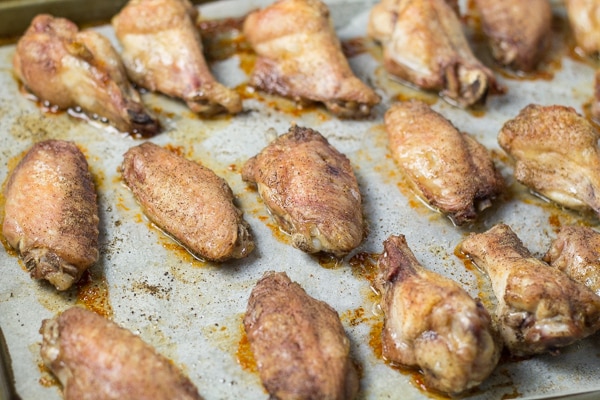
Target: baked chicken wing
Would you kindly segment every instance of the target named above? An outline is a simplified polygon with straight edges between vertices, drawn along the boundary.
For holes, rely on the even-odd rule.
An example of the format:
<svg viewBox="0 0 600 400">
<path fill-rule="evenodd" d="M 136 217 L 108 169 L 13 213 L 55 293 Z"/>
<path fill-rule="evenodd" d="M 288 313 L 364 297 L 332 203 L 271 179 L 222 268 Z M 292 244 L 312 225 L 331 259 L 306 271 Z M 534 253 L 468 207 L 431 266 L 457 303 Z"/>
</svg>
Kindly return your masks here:
<svg viewBox="0 0 600 400">
<path fill-rule="evenodd" d="M 64 400 L 178 399 L 187 400 L 198 400 L 202 399 L 193 383 L 170 361 L 158 353 L 138 336 L 99 315 L 80 307 L 72 307 L 53 319 L 43 320 L 40 332 L 43 338 L 40 352 L 44 362 L 62 384 Z"/>
<path fill-rule="evenodd" d="M 246 162 L 242 171 L 242 180 L 257 184 L 258 191 L 265 204 L 282 229 L 290 234 L 294 246 L 308 253 L 326 252 L 341 255 L 348 253 L 361 243 L 365 234 L 362 211 L 362 200 L 357 181 L 349 160 L 332 146 L 328 142 L 319 132 L 307 128 L 292 126 L 288 133 L 277 138 L 258 154 Z"/>
<path fill-rule="evenodd" d="M 504 187 L 504 180 L 496 169 L 487 149 L 470 136 L 459 131 L 448 120 L 421 101 L 412 100 L 393 104 L 384 116 L 391 154 L 419 195 L 433 207 L 448 215 L 457 226 L 476 219 L 479 212 L 491 206 L 492 202 L 501 192 Z"/>
<path fill-rule="evenodd" d="M 91 117 L 105 118 L 120 131 L 143 136 L 155 135 L 159 129 L 159 123 L 146 109 L 139 94 L 128 81 L 126 73 L 119 55 L 106 38 L 98 33 L 90 30 L 79 31 L 76 25 L 66 19 L 43 14 L 35 17 L 25 33 L 18 42 L 13 60 L 14 71 L 26 88 L 42 101 L 61 109 L 80 108 Z"/>
<path fill-rule="evenodd" d="M 595 0 L 565 0 L 565 4 L 570 25 L 575 37 L 577 45 L 585 54 L 593 56 L 598 56 L 600 49 L 600 3 Z"/>
<path fill-rule="evenodd" d="M 474 56 L 463 31 L 461 23 L 452 7 L 444 0 L 383 0 L 371 9 L 368 27 L 368 35 L 382 44 L 384 67 L 389 74 L 426 90 L 438 91 L 442 97 L 454 104 L 465 107 L 484 102 L 488 94 L 502 89 L 497 84 L 493 73 Z"/>
<path fill-rule="evenodd" d="M 327 6 L 319 0 L 280 0 L 263 9 L 256 11 L 248 15 L 244 24 L 244 35 L 258 56 L 255 66 L 250 79 L 250 84 L 261 90 L 294 99 L 321 102 L 336 116 L 348 118 L 358 118 L 368 116 L 373 106 L 379 103 L 380 98 L 373 90 L 356 77 L 343 53 L 331 20 Z"/>
<path fill-rule="evenodd" d="M 378 273 L 375 286 L 382 294 L 381 304 L 385 319 L 382 335 L 382 356 L 393 362 L 420 369 L 424 375 L 426 384 L 431 388 L 452 394 L 456 394 L 478 385 L 490 375 L 498 363 L 501 347 L 492 328 L 490 315 L 480 302 L 475 300 L 457 283 L 421 266 L 408 246 L 403 235 L 389 237 L 384 243 L 384 251 L 378 262 Z"/>
<path fill-rule="evenodd" d="M 588 209 L 600 214 L 600 149 L 598 143 L 600 136 L 592 124 L 572 108 L 563 106 L 542 106 L 533 104 L 526 107 L 513 119 L 506 122 L 499 133 L 498 138 L 499 145 L 514 159 L 514 176 L 521 183 L 556 203 L 575 210 Z"/>
<path fill-rule="evenodd" d="M 337 400 L 354 399 L 358 391 L 359 385 L 358 374 L 349 355 L 350 343 L 336 311 L 326 303 L 310 297 L 299 284 L 292 282 L 284 272 L 266 272 L 257 283 L 250 296 L 244 321 L 244 326 L 263 384 L 273 399 Z"/>
<path fill-rule="evenodd" d="M 56 140 L 49 140 L 34 144 L 9 176 L 4 193 L 5 200 L 2 232 L 7 241 L 19 254 L 33 278 L 47 280 L 59 290 L 66 290 L 79 280 L 85 270 L 97 262 L 99 255 L 99 223 L 96 190 L 84 155 L 74 143 Z"/>
<path fill-rule="evenodd" d="M 152 91 L 160 92 L 172 97 L 183 99 L 191 110 L 199 114 L 210 115 L 222 112 L 237 113 L 242 110 L 242 103 L 238 94 L 215 80 L 204 58 L 200 34 L 195 25 L 198 11 L 188 0 L 132 0 L 111 20 L 116 34 L 123 47 L 122 57 L 130 78 L 139 85 Z"/>
<path fill-rule="evenodd" d="M 472 234 L 460 244 L 461 251 L 471 258 L 476 265 L 487 273 L 498 303 L 495 313 L 505 344 L 514 356 L 524 356 L 556 350 L 594 333 L 600 328 L 600 298 L 590 289 L 574 281 L 557 268 L 553 268 L 537 258 L 533 257 L 510 227 L 504 224 L 499 224 L 484 233 Z"/>
</svg>

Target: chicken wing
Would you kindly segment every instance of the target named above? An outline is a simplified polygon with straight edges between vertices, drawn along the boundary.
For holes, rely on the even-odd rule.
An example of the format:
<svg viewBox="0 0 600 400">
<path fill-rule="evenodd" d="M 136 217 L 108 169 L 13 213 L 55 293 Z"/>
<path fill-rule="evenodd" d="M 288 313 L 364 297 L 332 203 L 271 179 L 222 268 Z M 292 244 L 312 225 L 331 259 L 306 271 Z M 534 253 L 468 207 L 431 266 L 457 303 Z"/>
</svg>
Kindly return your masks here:
<svg viewBox="0 0 600 400">
<path fill-rule="evenodd" d="M 158 91 L 169 96 L 183 99 L 191 110 L 202 115 L 211 115 L 222 112 L 235 114 L 242 110 L 242 103 L 238 94 L 215 80 L 204 58 L 201 37 L 195 26 L 198 10 L 187 0 L 132 0 L 111 20 L 116 34 L 123 47 L 122 57 L 130 78 L 139 85 L 153 91 Z"/>
<path fill-rule="evenodd" d="M 324 252 L 343 255 L 351 251 L 361 243 L 365 234 L 362 211 L 362 200 L 357 181 L 349 160 L 328 143 L 326 139 L 318 132 L 308 128 L 292 126 L 287 134 L 280 136 L 254 157 L 248 160 L 243 167 L 242 176 L 244 181 L 256 184 L 263 201 L 282 229 L 290 234 L 294 246 L 308 253 Z"/>
<path fill-rule="evenodd" d="M 40 351 L 43 361 L 59 380 L 62 385 L 65 400 L 170 399 L 202 399 L 193 383 L 170 361 L 156 352 L 154 348 L 132 333 L 111 321 L 81 307 L 72 307 L 53 319 L 44 320 L 40 329 L 43 339 Z"/>
<path fill-rule="evenodd" d="M 595 0 L 565 0 L 565 4 L 570 25 L 575 37 L 577 45 L 586 55 L 597 56 L 600 52 L 600 4 Z"/>
<path fill-rule="evenodd" d="M 384 67 L 389 74 L 424 89 L 438 91 L 442 97 L 454 104 L 465 107 L 484 102 L 489 93 L 501 91 L 491 70 L 486 67 L 473 55 L 463 31 L 461 23 L 451 6 L 445 0 L 383 0 L 372 8 L 369 19 L 368 35 L 383 45 Z"/>
<path fill-rule="evenodd" d="M 49 140 L 35 144 L 26 154 L 9 176 L 5 189 L 5 213 L 2 232 L 8 243 L 17 250 L 33 278 L 47 280 L 59 290 L 66 290 L 79 279 L 85 270 L 95 263 L 99 257 L 99 221 L 95 187 L 84 156 L 74 143 L 56 140 Z"/>
<path fill-rule="evenodd" d="M 572 279 L 587 286 L 600 296 L 600 233 L 588 227 L 580 226 L 563 226 L 543 259 L 551 265 L 563 271 Z"/>
<path fill-rule="evenodd" d="M 533 257 L 510 227 L 504 224 L 498 224 L 486 232 L 477 234 L 472 234 L 460 244 L 461 251 L 471 258 L 476 265 L 488 274 L 498 303 L 495 313 L 504 342 L 514 356 L 523 356 L 552 351 L 592 334 L 600 328 L 600 298 L 588 288 L 572 280 L 561 271 Z"/>
<path fill-rule="evenodd" d="M 403 171 L 419 195 L 433 207 L 448 215 L 458 225 L 474 220 L 479 212 L 491 206 L 492 202 L 501 192 L 504 187 L 504 180 L 496 169 L 488 151 L 472 137 L 457 130 L 448 120 L 421 101 L 411 101 L 393 104 L 384 117 L 391 153 L 394 159 Z"/>
<path fill-rule="evenodd" d="M 493 58 L 500 64 L 520 71 L 529 72 L 535 70 L 539 62 L 550 45 L 552 33 L 551 27 L 552 21 L 552 10 L 549 0 L 530 0 L 525 2 L 521 0 L 476 0 L 475 3 L 480 15 L 483 29 L 488 39 Z"/>
<path fill-rule="evenodd" d="M 244 321 L 244 325 L 250 346 L 256 360 L 261 379 L 271 398 L 278 399 L 333 400 L 354 399 L 358 391 L 359 385 L 358 374 L 349 355 L 350 343 L 336 311 L 326 303 L 310 297 L 299 284 L 292 282 L 285 273 L 269 271 L 257 283 L 250 296 Z"/>
<path fill-rule="evenodd" d="M 13 60 L 14 71 L 25 87 L 41 100 L 61 109 L 75 108 L 79 107 L 91 117 L 105 118 L 120 131 L 143 136 L 150 136 L 159 132 L 159 122 L 146 109 L 139 94 L 128 81 L 122 62 L 118 54 L 106 38 L 96 32 L 89 30 L 79 31 L 76 25 L 67 19 L 57 18 L 43 14 L 35 17 L 25 33 L 18 42 Z"/>
<path fill-rule="evenodd" d="M 401 235 L 388 238 L 384 243 L 384 251 L 378 262 L 378 273 L 375 286 L 382 294 L 381 304 L 385 319 L 382 335 L 383 356 L 388 360 L 407 366 L 419 368 L 424 375 L 426 384 L 434 389 L 453 394 L 459 393 L 478 385 L 488 377 L 498 363 L 501 347 L 492 328 L 490 315 L 480 302 L 475 300 L 457 283 L 421 266 L 408 246 L 405 237 Z"/>
<path fill-rule="evenodd" d="M 577 113 L 573 108 L 562 106 L 541 106 L 532 104 L 524 108 L 517 117 L 505 123 L 498 135 L 498 144 L 515 160 L 514 176 L 521 183 L 549 199 L 563 206 L 578 210 L 590 208 L 600 214 L 600 150 L 598 145 L 599 133 L 588 120 Z"/>
<path fill-rule="evenodd" d="M 124 180 L 150 220 L 172 237 L 198 258 L 219 261 L 247 256 L 255 247 L 249 225 L 243 218 L 242 211 L 235 206 L 233 193 L 225 180 L 218 176 L 211 170 L 152 143 L 148 142 L 131 148 L 127 151 L 120 169 Z"/>
<path fill-rule="evenodd" d="M 327 6 L 319 0 L 280 0 L 263 9 L 256 11 L 248 15 L 244 24 L 244 35 L 257 54 L 258 58 L 250 79 L 250 84 L 264 91 L 299 100 L 322 102 L 335 115 L 346 118 L 361 118 L 369 115 L 372 107 L 379 103 L 380 98 L 373 90 L 356 77 L 343 53 L 331 20 Z"/>
</svg>

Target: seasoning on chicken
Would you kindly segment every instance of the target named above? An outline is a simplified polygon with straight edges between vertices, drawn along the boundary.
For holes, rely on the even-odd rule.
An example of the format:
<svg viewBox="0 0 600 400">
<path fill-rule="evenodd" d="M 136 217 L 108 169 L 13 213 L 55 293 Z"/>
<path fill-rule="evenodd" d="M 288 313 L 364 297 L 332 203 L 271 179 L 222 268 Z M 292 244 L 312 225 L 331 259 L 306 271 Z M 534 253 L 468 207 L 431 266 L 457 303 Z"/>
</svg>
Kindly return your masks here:
<svg viewBox="0 0 600 400">
<path fill-rule="evenodd" d="M 564 272 L 572 279 L 588 287 L 600 297 L 600 233 L 589 227 L 575 226 L 563 226 L 543 259 L 552 266 L 559 269 Z"/>
<path fill-rule="evenodd" d="M 308 253 L 325 252 L 340 256 L 348 253 L 361 243 L 365 234 L 362 211 L 362 200 L 357 181 L 349 160 L 332 146 L 328 142 L 318 131 L 293 125 L 287 133 L 277 138 L 258 154 L 247 161 L 242 170 L 242 180 L 257 184 L 258 191 L 265 204 L 281 228 L 290 234 L 294 246 Z"/>
<path fill-rule="evenodd" d="M 419 195 L 433 207 L 450 217 L 455 224 L 461 225 L 477 218 L 479 212 L 491 206 L 493 200 L 500 194 L 504 187 L 504 180 L 496 169 L 487 149 L 470 136 L 457 130 L 448 120 L 421 101 L 411 101 L 393 104 L 384 116 L 391 154 Z"/>
<path fill-rule="evenodd" d="M 549 0 L 531 0 L 527 1 L 517 0 L 476 0 L 475 4 L 481 16 L 482 25 L 489 42 L 493 58 L 502 65 L 524 72 L 531 72 L 535 69 L 549 47 L 552 34 L 551 26 L 552 22 L 552 10 Z"/>
<path fill-rule="evenodd" d="M 385 318 L 382 334 L 382 354 L 389 361 L 421 369 L 428 387 L 447 393 L 457 394 L 480 384 L 490 375 L 498 363 L 501 347 L 492 328 L 490 315 L 480 302 L 475 300 L 456 282 L 424 268 L 418 261 L 408 246 L 404 235 L 389 237 L 384 243 L 384 251 L 378 262 L 378 273 L 375 285 L 382 296 L 381 305 Z"/>
<path fill-rule="evenodd" d="M 223 112 L 234 114 L 242 111 L 242 101 L 236 92 L 216 81 L 205 60 L 200 34 L 194 24 L 199 12 L 188 0 L 132 0 L 111 20 L 116 34 L 123 47 L 122 57 L 130 78 L 139 85 L 152 91 L 160 92 L 169 96 L 182 99 L 193 112 L 208 116 Z"/>
<path fill-rule="evenodd" d="M 9 176 L 5 189 L 5 212 L 2 232 L 7 241 L 19 254 L 33 278 L 47 280 L 59 290 L 66 290 L 79 280 L 84 271 L 95 263 L 99 257 L 99 221 L 95 187 L 85 157 L 74 143 L 56 140 L 47 140 L 33 145 Z"/>
<path fill-rule="evenodd" d="M 537 258 L 533 257 L 510 227 L 504 224 L 499 224 L 484 233 L 472 234 L 460 244 L 461 251 L 471 258 L 476 265 L 487 273 L 498 303 L 495 314 L 505 345 L 514 356 L 524 356 L 556 350 L 594 333 L 600 328 L 600 298 L 590 289 L 572 280 L 559 269 L 553 268 Z"/>
<path fill-rule="evenodd" d="M 64 400 L 170 399 L 195 400 L 202 399 L 193 383 L 165 357 L 157 353 L 155 349 L 133 333 L 109 320 L 81 307 L 72 307 L 53 319 L 43 320 L 40 332 L 43 337 L 40 353 L 45 364 L 62 383 Z"/>
<path fill-rule="evenodd" d="M 499 92 L 503 90 L 497 83 L 491 70 L 486 67 L 473 55 L 457 15 L 450 5 L 444 0 L 383 0 L 371 9 L 368 27 L 368 35 L 383 46 L 383 65 L 389 74 L 411 84 L 427 90 L 438 91 L 443 98 L 452 103 L 465 108 L 485 101 L 488 93 Z"/>
<path fill-rule="evenodd" d="M 359 387 L 358 374 L 349 355 L 350 343 L 336 311 L 326 303 L 313 298 L 296 282 L 292 282 L 284 272 L 275 272 L 271 271 L 264 274 L 251 292 L 244 321 L 244 325 L 250 346 L 257 363 L 259 374 L 264 386 L 272 398 L 281 400 L 294 399 L 317 400 L 323 399 L 338 400 L 355 398 Z"/>
<path fill-rule="evenodd" d="M 250 81 L 251 85 L 263 91 L 294 99 L 321 102 L 334 114 L 343 118 L 361 118 L 369 115 L 372 107 L 380 102 L 379 96 L 369 87 L 356 77 L 343 53 L 326 5 L 319 0 L 280 0 L 263 9 L 256 11 L 248 15 L 244 24 L 244 35 L 258 56 Z"/>
<path fill-rule="evenodd" d="M 146 109 L 139 94 L 128 81 L 126 73 L 119 55 L 106 38 L 98 33 L 90 30 L 79 31 L 76 25 L 66 19 L 43 14 L 35 17 L 28 29 L 18 42 L 13 60 L 14 71 L 23 84 L 40 100 L 60 109 L 80 108 L 90 117 L 106 118 L 119 131 L 142 136 L 150 136 L 159 132 L 159 123 Z"/>
<path fill-rule="evenodd" d="M 600 52 L 600 3 L 595 0 L 565 0 L 567 14 L 571 28 L 574 34 L 577 45 L 580 50 L 587 55 L 592 56 L 598 56 Z"/>
<path fill-rule="evenodd" d="M 506 122 L 499 133 L 498 138 L 499 145 L 514 159 L 514 176 L 521 183 L 556 203 L 575 210 L 590 209 L 600 214 L 600 149 L 598 143 L 600 137 L 597 131 L 589 121 L 580 115 L 572 108 L 558 105 L 550 106 L 532 105 L 526 107 L 513 119 Z"/>
<path fill-rule="evenodd" d="M 242 211 L 235 206 L 233 193 L 227 182 L 209 169 L 150 142 L 147 142 L 131 148 L 127 151 L 120 169 L 125 183 L 129 187 L 148 218 L 196 257 L 219 262 L 234 258 L 244 258 L 255 248 L 249 225 L 243 218 Z"/>
</svg>

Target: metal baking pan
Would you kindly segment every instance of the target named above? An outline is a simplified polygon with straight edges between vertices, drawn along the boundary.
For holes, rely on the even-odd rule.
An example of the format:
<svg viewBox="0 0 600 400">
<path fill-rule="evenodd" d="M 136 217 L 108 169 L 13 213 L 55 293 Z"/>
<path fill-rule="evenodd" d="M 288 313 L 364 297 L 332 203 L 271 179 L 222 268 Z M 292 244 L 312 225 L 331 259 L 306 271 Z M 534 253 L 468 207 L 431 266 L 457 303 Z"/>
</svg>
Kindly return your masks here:
<svg viewBox="0 0 600 400">
<path fill-rule="evenodd" d="M 0 157 L 0 181 L 4 181 L 21 154 L 36 141 L 52 138 L 76 141 L 86 155 L 98 189 L 101 226 L 101 258 L 80 285 L 65 293 L 58 293 L 48 285 L 32 281 L 14 252 L 5 247 L 0 253 L 0 323 L 11 356 L 16 390 L 23 399 L 61 399 L 60 387 L 43 364 L 39 354 L 41 321 L 77 303 L 90 307 L 136 333 L 183 369 L 206 399 L 268 399 L 249 357 L 241 323 L 251 289 L 266 270 L 284 271 L 314 297 L 326 301 L 338 311 L 352 344 L 352 355 L 362 371 L 360 399 L 422 399 L 440 396 L 422 390 L 417 374 L 392 367 L 378 356 L 377 332 L 382 319 L 369 283 L 369 260 L 382 250 L 382 243 L 390 234 L 404 234 L 420 263 L 461 283 L 474 296 L 486 296 L 485 280 L 455 255 L 455 247 L 470 230 L 483 230 L 501 221 L 510 225 L 533 253 L 540 256 L 548 248 L 558 225 L 581 222 L 597 224 L 597 220 L 563 210 L 534 197 L 512 180 L 510 166 L 495 140 L 501 125 L 529 103 L 568 105 L 582 112 L 592 97 L 594 67 L 569 55 L 565 48 L 557 45 L 551 71 L 536 79 L 511 78 L 498 72 L 497 77 L 509 90 L 504 96 L 491 96 L 483 109 L 472 111 L 457 109 L 436 97 L 391 81 L 382 69 L 378 48 L 365 39 L 366 23 L 373 0 L 332 0 L 328 2 L 337 31 L 345 46 L 355 50 L 349 60 L 358 76 L 377 90 L 383 100 L 370 119 L 362 121 L 338 120 L 319 107 L 298 110 L 293 103 L 253 92 L 245 87 L 253 55 L 244 50 L 210 64 L 218 80 L 243 94 L 245 112 L 238 116 L 203 120 L 192 114 L 181 102 L 146 92 L 142 98 L 158 115 L 166 131 L 148 140 L 179 149 L 184 156 L 206 165 L 228 181 L 255 235 L 257 248 L 248 258 L 219 265 L 196 260 L 147 221 L 116 172 L 126 150 L 141 141 L 112 131 L 100 124 L 73 118 L 67 113 L 44 113 L 36 103 L 26 98 L 12 73 L 13 44 L 0 47 Z M 255 192 L 240 179 L 241 165 L 269 142 L 273 131 L 285 133 L 292 122 L 316 129 L 351 160 L 361 187 L 369 233 L 363 244 L 342 261 L 310 256 L 292 247 L 287 237 L 278 230 Z M 413 97 L 424 99 L 460 129 L 473 135 L 492 151 L 510 184 L 508 196 L 486 212 L 475 226 L 461 229 L 421 204 L 404 183 L 388 153 L 382 116 L 392 102 Z M 556 355 L 545 355 L 519 360 L 503 360 L 489 379 L 467 397 L 474 399 L 576 397 L 583 399 L 596 398 L 600 389 L 600 342 L 597 334 L 566 348 Z M 239 17 L 254 8 L 270 3 L 266 0 L 232 0 L 200 5 L 203 19 Z M 555 32 L 558 43 L 566 37 L 565 18 L 561 2 L 554 3 L 559 25 Z M 94 27 L 118 45 L 109 24 Z M 11 2 L 2 1 L 2 19 Z M 28 2 L 31 13 L 40 2 Z M 106 2 L 85 2 L 86 7 Z"/>
</svg>

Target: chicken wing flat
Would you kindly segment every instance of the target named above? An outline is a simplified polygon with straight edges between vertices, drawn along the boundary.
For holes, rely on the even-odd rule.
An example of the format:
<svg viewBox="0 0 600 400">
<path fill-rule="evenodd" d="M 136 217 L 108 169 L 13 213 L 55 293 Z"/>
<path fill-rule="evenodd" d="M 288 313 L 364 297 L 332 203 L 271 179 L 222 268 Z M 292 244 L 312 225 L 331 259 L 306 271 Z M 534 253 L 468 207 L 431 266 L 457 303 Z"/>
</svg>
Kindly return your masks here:
<svg viewBox="0 0 600 400">
<path fill-rule="evenodd" d="M 552 10 L 549 0 L 531 0 L 526 2 L 519 0 L 476 0 L 475 3 L 481 17 L 482 26 L 489 42 L 493 58 L 500 64 L 520 71 L 529 72 L 535 70 L 539 62 L 550 45 L 552 33 L 551 27 L 552 21 Z"/>
<path fill-rule="evenodd" d="M 564 272 L 572 279 L 587 286 L 600 296 L 600 233 L 589 227 L 581 226 L 563 226 L 543 259 L 552 266 L 557 268 Z"/>
<path fill-rule="evenodd" d="M 513 119 L 506 122 L 499 133 L 498 138 L 499 145 L 515 160 L 514 176 L 521 183 L 549 199 L 561 205 L 575 210 L 588 209 L 600 214 L 600 150 L 598 145 L 599 133 L 588 120 L 577 113 L 573 108 L 562 106 L 542 106 L 533 104 L 526 107 Z"/>
<path fill-rule="evenodd" d="M 211 170 L 150 142 L 147 142 L 131 148 L 127 151 L 120 169 L 125 183 L 130 189 L 149 219 L 198 258 L 216 261 L 245 257 L 255 248 L 249 225 L 243 218 L 242 211 L 235 206 L 233 193 L 225 180 L 218 176 Z"/>
<path fill-rule="evenodd" d="M 598 56 L 600 52 L 600 4 L 595 0 L 565 0 L 565 4 L 570 25 L 575 37 L 577 45 L 585 54 L 592 56 Z"/>
<path fill-rule="evenodd" d="M 324 252 L 342 256 L 354 249 L 362 242 L 365 232 L 362 211 L 362 200 L 357 181 L 349 160 L 332 146 L 328 142 L 319 132 L 307 128 L 292 126 L 287 134 L 280 136 L 255 156 L 246 162 L 242 171 L 242 180 L 257 184 L 257 189 L 265 204 L 281 228 L 290 234 L 294 246 L 308 253 Z"/>
<path fill-rule="evenodd" d="M 474 56 L 470 48 L 457 15 L 450 5 L 445 0 L 383 0 L 371 9 L 368 27 L 368 35 L 382 44 L 383 49 L 384 67 L 389 74 L 424 89 L 438 91 L 446 100 L 461 107 L 465 107 L 484 102 L 488 93 L 500 90 L 493 73 Z"/>
<path fill-rule="evenodd" d="M 193 383 L 167 359 L 156 352 L 154 348 L 132 333 L 109 320 L 83 308 L 72 307 L 53 319 L 44 320 L 40 329 L 43 339 L 40 351 L 43 361 L 58 379 L 62 385 L 65 400 L 175 399 L 196 400 L 202 399 Z"/>
<path fill-rule="evenodd" d="M 508 225 L 499 224 L 484 233 L 472 234 L 460 244 L 461 251 L 472 259 L 474 263 L 488 274 L 498 303 L 495 313 L 505 344 L 514 356 L 523 356 L 552 351 L 565 346 L 596 332 L 600 326 L 600 298 L 588 288 L 574 281 L 561 271 L 532 256 Z"/>
<path fill-rule="evenodd" d="M 407 366 L 419 368 L 424 375 L 425 381 L 429 387 L 446 393 L 457 394 L 480 384 L 490 375 L 498 363 L 501 347 L 497 335 L 493 330 L 490 315 L 480 302 L 475 300 L 456 282 L 424 268 L 418 261 L 408 246 L 404 235 L 389 237 L 384 243 L 384 251 L 378 262 L 378 273 L 375 285 L 382 296 L 381 305 L 385 318 L 382 334 L 382 354 L 387 360 Z"/>
<path fill-rule="evenodd" d="M 294 99 L 321 102 L 335 115 L 345 118 L 359 118 L 369 116 L 372 107 L 380 102 L 380 97 L 369 87 L 356 77 L 343 53 L 326 5 L 319 0 L 280 0 L 263 9 L 253 12 L 247 16 L 243 29 L 246 38 L 258 56 L 250 81 L 251 85 L 261 90 Z"/>
<path fill-rule="evenodd" d="M 336 400 L 355 399 L 359 386 L 358 374 L 349 355 L 350 343 L 336 311 L 326 303 L 310 297 L 299 284 L 292 282 L 285 273 L 271 271 L 264 274 L 251 292 L 244 321 L 245 330 L 264 386 L 273 399 Z"/>
<path fill-rule="evenodd" d="M 187 0 L 132 0 L 111 20 L 116 34 L 123 47 L 122 57 L 130 78 L 139 85 L 152 91 L 160 92 L 169 96 L 183 99 L 193 112 L 208 116 L 223 112 L 235 114 L 242 110 L 242 101 L 237 93 L 216 81 L 205 60 L 200 34 L 194 25 L 199 11 Z"/>
<path fill-rule="evenodd" d="M 37 143 L 33 146 L 10 174 L 5 189 L 5 212 L 2 232 L 7 241 L 19 254 L 33 278 L 47 280 L 59 290 L 66 290 L 79 279 L 85 270 L 95 263 L 99 257 L 99 221 L 95 187 L 85 157 L 75 144 L 65 141 L 49 140 Z"/>
<path fill-rule="evenodd" d="M 504 180 L 496 169 L 487 149 L 470 136 L 459 131 L 448 120 L 421 101 L 412 100 L 393 104 L 384 116 L 391 154 L 419 195 L 433 207 L 450 217 L 455 224 L 460 225 L 475 219 L 479 212 L 491 206 L 493 200 L 500 194 L 504 187 Z"/>
<path fill-rule="evenodd" d="M 43 14 L 35 17 L 25 33 L 18 42 L 13 60 L 14 71 L 25 87 L 41 100 L 61 109 L 75 108 L 79 107 L 91 117 L 98 116 L 106 119 L 120 131 L 143 136 L 150 136 L 159 132 L 159 123 L 146 109 L 139 94 L 129 82 L 121 60 L 117 52 L 105 37 L 91 30 L 78 31 L 77 25 L 66 19 Z"/>
</svg>

